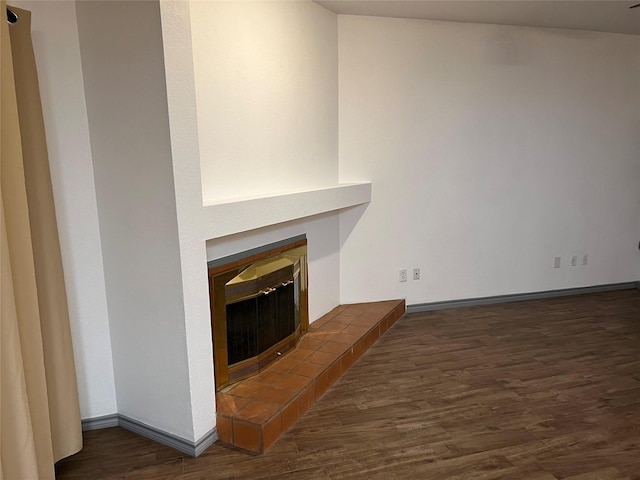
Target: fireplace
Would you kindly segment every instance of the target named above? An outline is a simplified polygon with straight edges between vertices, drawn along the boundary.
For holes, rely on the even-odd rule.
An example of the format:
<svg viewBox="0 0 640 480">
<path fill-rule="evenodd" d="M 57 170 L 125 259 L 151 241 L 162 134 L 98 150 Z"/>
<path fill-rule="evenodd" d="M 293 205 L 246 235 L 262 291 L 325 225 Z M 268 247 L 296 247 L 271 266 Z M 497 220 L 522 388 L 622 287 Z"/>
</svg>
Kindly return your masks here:
<svg viewBox="0 0 640 480">
<path fill-rule="evenodd" d="M 217 391 L 233 383 L 258 373 L 293 348 L 308 328 L 307 263 L 306 237 L 301 236 L 208 263 L 216 389 Z"/>
</svg>

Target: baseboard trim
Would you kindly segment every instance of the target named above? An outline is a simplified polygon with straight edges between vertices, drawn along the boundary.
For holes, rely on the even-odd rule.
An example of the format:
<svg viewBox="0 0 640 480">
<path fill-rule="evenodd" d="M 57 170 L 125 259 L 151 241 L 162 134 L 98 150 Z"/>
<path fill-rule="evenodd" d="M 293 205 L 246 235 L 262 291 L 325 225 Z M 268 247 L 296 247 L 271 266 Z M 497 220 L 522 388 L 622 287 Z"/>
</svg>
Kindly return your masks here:
<svg viewBox="0 0 640 480">
<path fill-rule="evenodd" d="M 117 414 L 111 414 L 102 416 L 85 419 L 82 420 L 82 431 L 87 431 L 115 427 L 119 424 Z"/>
<path fill-rule="evenodd" d="M 636 282 L 631 282 L 601 285 L 536 292 L 493 296 L 464 299 L 407 305 L 407 313 L 415 313 L 442 310 L 446 309 L 485 305 L 530 300 L 552 298 L 593 293 L 640 288 L 640 281 Z"/>
<path fill-rule="evenodd" d="M 113 414 L 82 420 L 82 430 L 86 431 L 119 426 L 132 432 L 150 439 L 164 445 L 168 446 L 188 455 L 196 457 L 218 440 L 216 428 L 214 428 L 197 441 L 193 442 L 155 428 L 120 414 Z"/>
<path fill-rule="evenodd" d="M 202 453 L 210 446 L 215 443 L 218 439 L 217 431 L 215 427 L 211 430 L 195 443 L 194 448 L 194 457 L 198 456 Z"/>
</svg>

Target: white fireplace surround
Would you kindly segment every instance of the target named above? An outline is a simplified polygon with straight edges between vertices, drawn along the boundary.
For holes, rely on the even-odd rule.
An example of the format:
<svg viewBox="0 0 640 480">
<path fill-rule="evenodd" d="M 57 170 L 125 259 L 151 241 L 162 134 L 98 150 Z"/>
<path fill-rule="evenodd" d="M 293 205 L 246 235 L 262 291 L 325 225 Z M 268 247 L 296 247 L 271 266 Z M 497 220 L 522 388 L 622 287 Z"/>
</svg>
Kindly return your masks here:
<svg viewBox="0 0 640 480">
<path fill-rule="evenodd" d="M 268 195 L 236 199 L 205 205 L 204 214 L 207 219 L 204 236 L 207 240 L 219 238 L 308 217 L 367 203 L 371 200 L 371 183 L 367 182 L 343 184 L 330 187 Z"/>
</svg>

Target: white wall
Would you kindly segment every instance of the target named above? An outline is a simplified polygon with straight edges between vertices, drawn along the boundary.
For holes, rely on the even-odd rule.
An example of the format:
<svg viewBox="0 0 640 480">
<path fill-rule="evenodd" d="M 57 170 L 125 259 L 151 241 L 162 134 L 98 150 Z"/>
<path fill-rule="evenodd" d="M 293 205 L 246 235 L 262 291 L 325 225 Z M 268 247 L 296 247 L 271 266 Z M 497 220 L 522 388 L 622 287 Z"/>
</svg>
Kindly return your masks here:
<svg viewBox="0 0 640 480">
<path fill-rule="evenodd" d="M 309 1 L 196 1 L 191 4 L 191 22 L 201 155 L 203 196 L 205 204 L 229 198 L 335 185 L 338 179 L 337 128 L 337 20 L 335 14 Z"/>
<path fill-rule="evenodd" d="M 67 294 L 78 385 L 81 414 L 83 419 L 116 413 L 116 399 L 102 255 L 97 212 L 95 188 L 81 66 L 75 6 L 74 1 L 38 1 L 18 0 L 10 4 L 32 11 L 32 36 L 38 72 L 61 248 Z"/>
<path fill-rule="evenodd" d="M 369 180 L 373 183 L 372 204 L 350 210 L 341 216 L 341 302 L 407 297 L 407 304 L 632 281 L 639 279 L 640 202 L 640 37 L 572 31 L 382 18 L 343 16 L 339 19 L 340 181 Z M 421 267 L 422 280 L 398 283 L 398 269 Z M 570 255 L 590 255 L 587 266 L 569 267 Z M 562 269 L 553 269 L 553 256 L 562 256 Z"/>
<path fill-rule="evenodd" d="M 193 439 L 193 426 L 177 221 L 159 4 L 151 1 L 130 2 L 97 1 L 76 3 L 77 15 L 102 243 L 107 297 L 109 309 L 118 412 L 164 431 L 186 439 Z"/>
</svg>

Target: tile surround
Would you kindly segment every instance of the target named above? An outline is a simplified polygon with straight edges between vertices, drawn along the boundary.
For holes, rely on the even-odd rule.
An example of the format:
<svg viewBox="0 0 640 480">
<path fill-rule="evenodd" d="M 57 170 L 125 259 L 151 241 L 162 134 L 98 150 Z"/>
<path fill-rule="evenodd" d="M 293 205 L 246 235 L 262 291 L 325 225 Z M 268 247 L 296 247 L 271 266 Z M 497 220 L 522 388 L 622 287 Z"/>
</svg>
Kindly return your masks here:
<svg viewBox="0 0 640 480">
<path fill-rule="evenodd" d="M 263 453 L 307 411 L 341 376 L 371 346 L 405 313 L 405 300 L 388 301 L 339 306 L 310 325 L 309 330 L 296 347 L 260 374 L 225 388 L 216 394 L 218 436 L 222 442 L 233 445 L 255 453 Z"/>
</svg>

